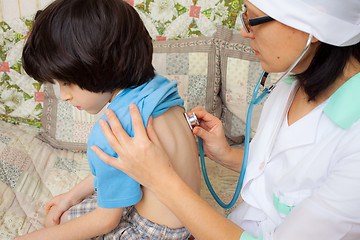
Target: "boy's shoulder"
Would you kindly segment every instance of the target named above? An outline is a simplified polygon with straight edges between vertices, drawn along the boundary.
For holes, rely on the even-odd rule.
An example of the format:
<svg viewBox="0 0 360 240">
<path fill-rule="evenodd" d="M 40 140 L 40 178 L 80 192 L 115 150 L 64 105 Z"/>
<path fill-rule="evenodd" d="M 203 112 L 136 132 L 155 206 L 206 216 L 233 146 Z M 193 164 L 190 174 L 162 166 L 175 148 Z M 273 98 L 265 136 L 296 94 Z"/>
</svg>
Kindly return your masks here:
<svg viewBox="0 0 360 240">
<path fill-rule="evenodd" d="M 112 110 L 118 117 L 124 129 L 128 134 L 132 135 L 131 117 L 129 110 L 129 105 L 132 103 L 137 105 L 142 116 L 145 124 L 150 116 L 157 117 L 173 106 L 179 106 L 184 108 L 184 101 L 179 95 L 177 89 L 177 82 L 168 80 L 168 79 L 160 75 L 156 75 L 152 80 L 135 88 L 128 88 L 119 92 L 107 107 L 107 108 Z M 102 131 L 98 121 L 97 121 L 91 131 L 88 139 L 88 143 L 96 142 L 108 143 Z M 107 117 L 104 115 L 99 119 L 104 119 L 108 121 Z"/>
<path fill-rule="evenodd" d="M 125 89 L 115 97 L 109 105 L 108 108 L 114 111 L 123 111 L 128 112 L 128 107 L 130 103 L 137 105 L 139 109 L 141 114 L 145 117 L 150 114 L 154 117 L 158 116 L 170 107 L 178 105 L 184 109 L 184 102 L 178 93 L 177 82 L 168 80 L 167 78 L 157 74 L 154 78 L 146 83 L 134 88 L 129 88 Z"/>
</svg>

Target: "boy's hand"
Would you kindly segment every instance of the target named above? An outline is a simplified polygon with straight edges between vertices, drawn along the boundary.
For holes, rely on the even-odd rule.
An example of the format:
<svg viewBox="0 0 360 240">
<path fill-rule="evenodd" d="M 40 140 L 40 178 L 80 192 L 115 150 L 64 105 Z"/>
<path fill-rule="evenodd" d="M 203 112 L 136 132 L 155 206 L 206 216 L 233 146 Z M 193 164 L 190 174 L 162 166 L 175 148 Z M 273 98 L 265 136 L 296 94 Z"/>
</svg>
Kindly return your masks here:
<svg viewBox="0 0 360 240">
<path fill-rule="evenodd" d="M 64 212 L 66 212 L 72 205 L 73 207 L 72 200 L 69 193 L 65 193 L 54 197 L 54 198 L 49 201 L 46 205 L 46 210 L 47 218 L 46 216 L 45 226 L 48 227 L 60 224 L 60 219 Z"/>
</svg>

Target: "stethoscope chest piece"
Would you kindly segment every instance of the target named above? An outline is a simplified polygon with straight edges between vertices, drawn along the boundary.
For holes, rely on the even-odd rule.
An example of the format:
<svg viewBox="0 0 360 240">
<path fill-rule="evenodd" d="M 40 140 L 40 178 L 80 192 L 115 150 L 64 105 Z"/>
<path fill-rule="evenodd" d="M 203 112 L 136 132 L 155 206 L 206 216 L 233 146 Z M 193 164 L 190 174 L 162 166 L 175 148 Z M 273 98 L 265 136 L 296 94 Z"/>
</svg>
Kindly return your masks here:
<svg viewBox="0 0 360 240">
<path fill-rule="evenodd" d="M 199 122 L 194 112 L 192 115 L 188 116 L 187 115 L 185 112 L 184 115 L 191 130 L 191 131 L 193 130 L 193 126 L 195 126 L 199 125 Z"/>
</svg>

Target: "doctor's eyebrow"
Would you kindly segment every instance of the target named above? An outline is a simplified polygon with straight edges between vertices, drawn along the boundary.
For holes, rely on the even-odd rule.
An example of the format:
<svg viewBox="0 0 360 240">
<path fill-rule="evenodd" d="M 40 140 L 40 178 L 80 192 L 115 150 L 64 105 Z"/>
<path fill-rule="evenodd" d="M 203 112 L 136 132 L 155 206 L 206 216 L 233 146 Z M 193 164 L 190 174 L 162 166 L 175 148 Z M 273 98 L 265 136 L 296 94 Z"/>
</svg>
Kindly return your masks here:
<svg viewBox="0 0 360 240">
<path fill-rule="evenodd" d="M 244 2 L 243 7 L 244 5 L 243 12 L 247 11 L 248 15 L 250 15 L 252 19 L 253 18 L 257 17 L 260 15 L 256 13 L 251 9 L 251 5 L 249 10 L 248 6 L 250 6 L 246 3 L 248 2 Z"/>
<path fill-rule="evenodd" d="M 245 1 L 243 5 L 243 9 L 245 12 L 248 8 L 247 3 Z"/>
</svg>

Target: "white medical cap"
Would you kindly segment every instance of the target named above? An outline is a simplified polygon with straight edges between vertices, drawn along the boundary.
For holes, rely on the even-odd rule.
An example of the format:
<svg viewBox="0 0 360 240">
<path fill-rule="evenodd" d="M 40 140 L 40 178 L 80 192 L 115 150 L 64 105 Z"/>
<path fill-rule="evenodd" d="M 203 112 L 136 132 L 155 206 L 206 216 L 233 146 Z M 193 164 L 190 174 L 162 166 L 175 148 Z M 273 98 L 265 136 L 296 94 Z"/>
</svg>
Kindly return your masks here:
<svg viewBox="0 0 360 240">
<path fill-rule="evenodd" d="M 340 46 L 349 46 L 360 42 L 360 0 L 247 0 L 265 13 L 278 21 L 284 24 L 294 28 L 313 35 L 320 41 L 331 45 Z"/>
</svg>

